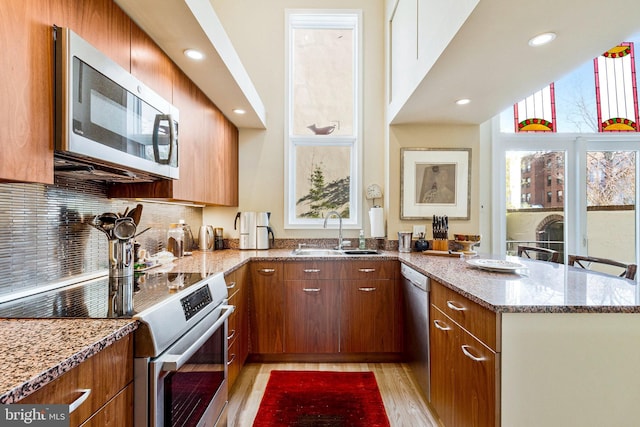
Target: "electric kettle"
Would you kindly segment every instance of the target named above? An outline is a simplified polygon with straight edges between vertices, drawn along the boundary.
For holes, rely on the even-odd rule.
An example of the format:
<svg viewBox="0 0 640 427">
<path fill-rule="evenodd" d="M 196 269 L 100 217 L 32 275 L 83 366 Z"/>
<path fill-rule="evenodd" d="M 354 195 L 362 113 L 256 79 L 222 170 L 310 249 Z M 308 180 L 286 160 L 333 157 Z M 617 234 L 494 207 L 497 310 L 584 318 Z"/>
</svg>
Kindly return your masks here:
<svg viewBox="0 0 640 427">
<path fill-rule="evenodd" d="M 209 225 L 202 225 L 199 230 L 199 249 L 202 251 L 210 251 L 214 250 L 214 230 L 213 226 Z"/>
</svg>

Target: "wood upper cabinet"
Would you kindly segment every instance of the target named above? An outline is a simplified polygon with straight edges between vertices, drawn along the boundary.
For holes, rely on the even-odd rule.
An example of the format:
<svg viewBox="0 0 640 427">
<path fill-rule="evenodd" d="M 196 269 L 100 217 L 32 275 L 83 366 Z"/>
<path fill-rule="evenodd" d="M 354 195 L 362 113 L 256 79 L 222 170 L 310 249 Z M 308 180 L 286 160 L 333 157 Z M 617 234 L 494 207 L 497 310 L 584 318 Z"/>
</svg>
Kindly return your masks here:
<svg viewBox="0 0 640 427">
<path fill-rule="evenodd" d="M 292 262 L 284 264 L 285 312 L 284 319 L 285 353 L 339 353 L 339 317 L 335 314 L 339 309 L 340 300 L 339 281 L 335 276 L 334 263 L 325 261 L 312 261 L 308 262 Z"/>
<path fill-rule="evenodd" d="M 72 0 L 3 0 L 0 4 L 0 15 L 2 22 L 0 29 L 0 67 L 2 74 L 0 81 L 0 127 L 2 131 L 2 159 L 0 163 L 0 181 L 32 182 L 50 184 L 54 181 L 53 167 L 54 137 L 54 73 L 52 25 L 68 26 L 128 70 L 130 59 L 129 54 L 130 20 L 111 0 L 99 0 L 88 2 L 79 2 Z"/>
<path fill-rule="evenodd" d="M 250 353 L 265 354 L 283 353 L 284 345 L 283 333 L 284 321 L 284 309 L 283 266 L 282 262 L 251 262 L 250 269 L 251 292 L 249 294 L 250 314 L 249 318 L 250 338 Z"/>
<path fill-rule="evenodd" d="M 226 206 L 238 206 L 239 158 L 238 135 L 238 129 L 212 104 L 208 102 L 205 107 L 205 138 L 208 155 L 204 157 L 203 170 L 209 178 L 205 181 L 205 190 L 210 199 L 211 204 Z"/>
<path fill-rule="evenodd" d="M 84 390 L 88 390 L 88 398 L 78 406 L 76 410 L 70 414 L 69 425 L 74 426 L 84 425 L 129 427 L 133 425 L 133 344 L 132 335 L 127 335 L 35 392 L 24 398 L 18 403 L 31 404 L 70 404 L 80 398 Z"/>
<path fill-rule="evenodd" d="M 238 206 L 238 130 L 204 95 L 184 73 L 176 69 L 173 78 L 173 104 L 178 108 L 180 117 L 179 130 L 179 150 L 180 176 L 178 180 L 162 180 L 151 183 L 129 184 L 118 184 L 110 187 L 108 196 L 116 198 L 129 198 L 133 197 L 154 198 L 201 203 L 209 205 Z"/>
<path fill-rule="evenodd" d="M 137 78 L 159 95 L 170 102 L 173 98 L 173 80 L 176 67 L 171 60 L 140 27 L 135 24 L 131 24 L 131 74 Z"/>
<path fill-rule="evenodd" d="M 445 426 L 499 426 L 499 406 L 497 402 L 499 378 L 499 355 L 496 335 L 497 315 L 445 287 L 432 279 L 431 284 L 432 303 L 430 309 L 431 389 L 431 403 Z"/>
</svg>

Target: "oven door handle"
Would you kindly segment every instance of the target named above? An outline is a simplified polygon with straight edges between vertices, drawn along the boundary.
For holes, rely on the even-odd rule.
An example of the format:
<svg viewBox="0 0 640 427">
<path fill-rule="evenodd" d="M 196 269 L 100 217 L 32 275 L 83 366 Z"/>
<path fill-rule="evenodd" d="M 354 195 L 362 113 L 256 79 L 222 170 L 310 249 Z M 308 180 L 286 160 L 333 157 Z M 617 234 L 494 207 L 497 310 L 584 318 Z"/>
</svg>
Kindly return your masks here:
<svg viewBox="0 0 640 427">
<path fill-rule="evenodd" d="M 204 344 L 224 323 L 233 312 L 235 307 L 231 305 L 224 305 L 220 307 L 224 310 L 221 315 L 209 329 L 182 353 L 178 354 L 166 354 L 165 356 L 161 356 L 159 361 L 162 362 L 162 371 L 166 372 L 170 372 L 179 370 Z"/>
</svg>

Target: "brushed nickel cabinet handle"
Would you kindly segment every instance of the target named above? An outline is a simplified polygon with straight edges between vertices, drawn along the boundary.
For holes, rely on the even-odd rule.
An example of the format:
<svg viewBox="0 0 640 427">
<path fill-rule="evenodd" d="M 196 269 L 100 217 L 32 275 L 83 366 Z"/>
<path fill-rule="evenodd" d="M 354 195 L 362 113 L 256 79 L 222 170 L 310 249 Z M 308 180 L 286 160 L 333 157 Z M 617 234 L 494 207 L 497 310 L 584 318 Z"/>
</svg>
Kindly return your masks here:
<svg viewBox="0 0 640 427">
<path fill-rule="evenodd" d="M 364 292 L 371 292 L 376 291 L 376 287 L 359 287 L 358 290 Z"/>
<path fill-rule="evenodd" d="M 451 330 L 451 327 L 450 327 L 443 322 L 437 319 L 433 321 L 435 327 L 440 330 L 445 331 Z"/>
<path fill-rule="evenodd" d="M 320 273 L 321 270 L 319 269 L 304 269 L 303 271 L 306 273 Z"/>
<path fill-rule="evenodd" d="M 361 268 L 357 271 L 364 273 L 371 273 L 376 271 L 376 269 L 374 268 Z"/>
<path fill-rule="evenodd" d="M 263 268 L 258 270 L 260 273 L 271 274 L 275 272 L 275 269 L 271 268 Z"/>
<path fill-rule="evenodd" d="M 468 345 L 462 345 L 461 348 L 463 353 L 468 357 L 474 361 L 479 362 L 486 360 L 486 358 L 485 357 L 477 356 L 473 355 L 469 350 L 471 347 Z"/>
<path fill-rule="evenodd" d="M 304 293 L 305 292 L 310 292 L 308 293 L 315 292 L 320 292 L 320 288 L 303 288 Z"/>
<path fill-rule="evenodd" d="M 234 328 L 231 332 L 231 333 L 227 338 L 227 340 L 231 340 L 235 335 L 236 334 L 236 330 Z"/>
<path fill-rule="evenodd" d="M 92 389 L 79 389 L 81 390 L 77 390 L 82 393 L 79 397 L 70 404 L 69 405 L 69 414 L 73 413 L 80 405 L 86 401 L 91 393 Z"/>
<path fill-rule="evenodd" d="M 231 358 L 227 363 L 228 366 L 232 364 L 235 360 L 236 359 L 236 355 L 235 353 L 231 355 Z"/>
<path fill-rule="evenodd" d="M 236 284 L 235 280 L 234 282 L 231 282 L 228 286 L 227 284 L 227 289 L 231 289 L 235 288 Z"/>
<path fill-rule="evenodd" d="M 447 301 L 447 303 L 446 303 L 449 308 L 455 311 L 464 311 L 467 309 L 463 306 L 458 305 L 452 301 Z"/>
</svg>

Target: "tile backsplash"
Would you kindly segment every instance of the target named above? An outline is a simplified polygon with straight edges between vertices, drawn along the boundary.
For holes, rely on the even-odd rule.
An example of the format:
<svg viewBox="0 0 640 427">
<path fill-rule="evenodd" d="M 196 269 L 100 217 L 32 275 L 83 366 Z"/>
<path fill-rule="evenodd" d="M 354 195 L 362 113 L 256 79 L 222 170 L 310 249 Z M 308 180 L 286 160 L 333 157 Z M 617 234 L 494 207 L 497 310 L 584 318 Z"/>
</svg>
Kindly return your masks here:
<svg viewBox="0 0 640 427">
<path fill-rule="evenodd" d="M 106 235 L 89 225 L 96 215 L 106 212 L 123 213 L 127 207 L 132 208 L 139 203 L 144 206 L 138 230 L 151 229 L 138 237 L 137 241 L 152 254 L 165 248 L 166 242 L 166 232 L 170 224 L 182 219 L 189 224 L 195 235 L 202 221 L 202 208 L 171 204 L 139 202 L 135 200 L 109 199 L 107 195 L 107 184 L 99 182 L 75 180 L 69 178 L 57 177 L 54 185 L 8 183 L 0 183 L 0 297 L 16 292 L 30 290 L 81 274 L 99 272 L 107 269 L 108 247 Z"/>
</svg>

